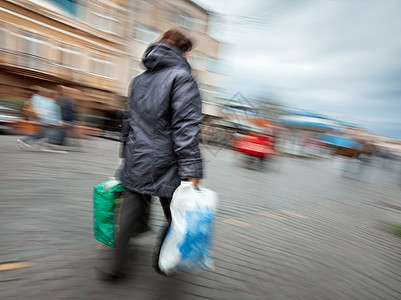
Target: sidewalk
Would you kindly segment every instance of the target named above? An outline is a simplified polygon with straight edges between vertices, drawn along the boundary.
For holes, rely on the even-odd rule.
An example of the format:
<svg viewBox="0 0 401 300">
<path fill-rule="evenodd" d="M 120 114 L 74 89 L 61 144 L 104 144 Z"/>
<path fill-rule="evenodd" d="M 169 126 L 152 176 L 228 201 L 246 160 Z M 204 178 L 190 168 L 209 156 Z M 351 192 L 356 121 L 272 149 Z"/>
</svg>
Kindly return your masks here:
<svg viewBox="0 0 401 300">
<path fill-rule="evenodd" d="M 16 147 L 17 136 L 0 136 L 1 165 L 0 170 L 0 299 L 225 299 L 229 300 L 268 299 L 401 299 L 401 240 L 380 229 L 380 222 L 401 220 L 401 212 L 380 205 L 380 201 L 397 205 L 400 190 L 392 174 L 379 170 L 372 173 L 371 183 L 344 180 L 327 160 L 304 160 L 284 158 L 279 172 L 251 170 L 241 167 L 237 156 L 227 149 L 203 149 L 206 166 L 205 185 L 218 192 L 220 196 L 215 242 L 215 270 L 196 274 L 183 273 L 169 279 L 155 273 L 151 266 L 151 258 L 157 230 L 163 221 L 161 210 L 155 201 L 153 207 L 152 221 L 155 231 L 132 242 L 133 253 L 130 262 L 131 276 L 119 284 L 105 283 L 98 280 L 94 269 L 109 255 L 109 249 L 93 239 L 92 218 L 92 187 L 112 176 L 118 164 L 118 142 L 93 138 L 84 142 L 84 152 L 59 153 L 25 152 Z"/>
</svg>

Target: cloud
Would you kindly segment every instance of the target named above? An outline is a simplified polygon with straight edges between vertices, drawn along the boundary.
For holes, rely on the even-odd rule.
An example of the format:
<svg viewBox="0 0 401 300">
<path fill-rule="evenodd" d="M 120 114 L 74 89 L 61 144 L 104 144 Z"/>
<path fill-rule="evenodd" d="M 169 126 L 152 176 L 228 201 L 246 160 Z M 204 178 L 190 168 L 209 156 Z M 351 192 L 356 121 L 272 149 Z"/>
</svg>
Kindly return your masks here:
<svg viewBox="0 0 401 300">
<path fill-rule="evenodd" d="M 398 15 L 401 10 L 401 2 L 396 0 L 373 0 L 368 2 L 361 0 L 336 1 L 252 0 L 246 2 L 234 0 L 227 6 L 226 1 L 199 0 L 224 13 L 224 22 L 215 33 L 217 37 L 228 43 L 222 54 L 226 61 L 228 77 L 226 88 L 228 94 L 239 90 L 248 96 L 264 94 L 273 95 L 288 105 L 311 110 L 348 121 L 358 123 L 368 128 L 386 135 L 390 134 L 401 139 L 401 85 L 401 20 Z"/>
</svg>

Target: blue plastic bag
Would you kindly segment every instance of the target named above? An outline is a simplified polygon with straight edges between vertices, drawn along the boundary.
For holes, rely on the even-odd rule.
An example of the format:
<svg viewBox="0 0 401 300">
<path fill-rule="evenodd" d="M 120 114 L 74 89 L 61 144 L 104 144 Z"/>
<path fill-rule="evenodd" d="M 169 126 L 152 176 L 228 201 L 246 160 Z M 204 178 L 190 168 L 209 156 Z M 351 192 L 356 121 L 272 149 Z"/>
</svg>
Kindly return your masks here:
<svg viewBox="0 0 401 300">
<path fill-rule="evenodd" d="M 215 218 L 217 205 L 217 194 L 209 189 L 203 188 L 195 188 L 191 182 L 182 182 L 175 192 L 171 204 L 172 222 L 168 233 L 163 243 L 159 259 L 159 267 L 164 273 L 169 274 L 179 270 L 198 270 L 213 269 L 212 251 L 211 250 L 213 239 Z"/>
</svg>

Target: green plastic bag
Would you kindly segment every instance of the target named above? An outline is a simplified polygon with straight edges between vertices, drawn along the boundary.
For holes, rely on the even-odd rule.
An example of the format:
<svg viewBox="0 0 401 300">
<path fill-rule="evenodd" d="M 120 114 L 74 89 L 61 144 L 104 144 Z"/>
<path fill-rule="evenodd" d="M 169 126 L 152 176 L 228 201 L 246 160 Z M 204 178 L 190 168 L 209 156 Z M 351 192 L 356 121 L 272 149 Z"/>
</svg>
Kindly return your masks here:
<svg viewBox="0 0 401 300">
<path fill-rule="evenodd" d="M 115 244 L 115 215 L 116 209 L 120 202 L 121 195 L 125 188 L 121 185 L 119 181 L 113 178 L 106 181 L 94 187 L 93 199 L 94 203 L 94 237 L 99 241 L 114 248 Z"/>
</svg>

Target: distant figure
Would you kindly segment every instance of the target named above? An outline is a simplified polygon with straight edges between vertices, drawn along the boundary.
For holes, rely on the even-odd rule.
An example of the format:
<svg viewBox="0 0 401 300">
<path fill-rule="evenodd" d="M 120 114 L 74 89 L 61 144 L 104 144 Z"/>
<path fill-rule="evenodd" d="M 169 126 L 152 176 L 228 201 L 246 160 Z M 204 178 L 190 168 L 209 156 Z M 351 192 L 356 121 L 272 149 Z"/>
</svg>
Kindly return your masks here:
<svg viewBox="0 0 401 300">
<path fill-rule="evenodd" d="M 34 86 L 34 93 L 29 101 L 31 101 L 34 111 L 40 124 L 40 133 L 32 135 L 17 140 L 17 143 L 21 149 L 30 150 L 43 139 L 47 139 L 51 143 L 57 144 L 60 143 L 60 137 L 59 133 L 61 117 L 61 111 L 59 106 L 52 97 L 53 95 L 53 91 L 38 86 Z"/>
<path fill-rule="evenodd" d="M 356 152 L 356 154 L 352 157 L 358 161 L 356 176 L 357 175 L 358 175 L 360 180 L 367 176 L 367 171 L 370 164 L 371 164 L 372 158 L 376 153 L 377 149 L 375 145 L 371 142 L 366 140 L 360 140 L 359 142 L 361 146 L 360 145 L 360 150 Z"/>
<path fill-rule="evenodd" d="M 73 97 L 71 89 L 70 90 L 66 87 L 58 84 L 57 89 L 58 94 L 57 97 L 57 101 L 60 106 L 61 110 L 62 130 L 61 134 L 62 144 L 65 145 L 65 141 L 67 136 L 71 137 L 76 138 L 76 134 L 75 130 L 74 123 L 76 117 L 75 104 L 76 100 Z"/>
</svg>

